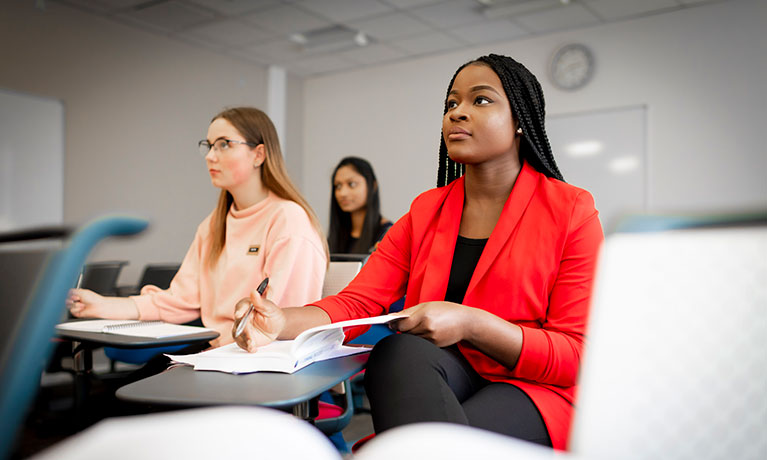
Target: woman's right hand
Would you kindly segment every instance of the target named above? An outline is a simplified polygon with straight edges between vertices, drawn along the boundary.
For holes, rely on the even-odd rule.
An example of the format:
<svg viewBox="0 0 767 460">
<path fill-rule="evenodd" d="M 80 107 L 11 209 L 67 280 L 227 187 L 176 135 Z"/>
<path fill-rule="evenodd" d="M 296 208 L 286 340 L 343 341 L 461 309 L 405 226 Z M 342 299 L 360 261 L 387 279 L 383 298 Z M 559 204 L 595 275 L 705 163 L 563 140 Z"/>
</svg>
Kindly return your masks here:
<svg viewBox="0 0 767 460">
<path fill-rule="evenodd" d="M 234 315 L 233 335 L 252 303 L 254 307 L 241 334 L 234 337 L 235 341 L 241 348 L 250 352 L 255 352 L 258 348 L 274 341 L 285 328 L 286 318 L 284 311 L 272 302 L 263 297 L 254 288 L 249 299 L 243 299 L 236 304 Z"/>
<path fill-rule="evenodd" d="M 134 301 L 129 298 L 111 297 L 106 297 L 87 289 L 71 289 L 66 302 L 67 307 L 73 316 L 80 318 L 90 317 L 94 318 L 115 319 L 138 319 L 138 310 Z"/>
</svg>

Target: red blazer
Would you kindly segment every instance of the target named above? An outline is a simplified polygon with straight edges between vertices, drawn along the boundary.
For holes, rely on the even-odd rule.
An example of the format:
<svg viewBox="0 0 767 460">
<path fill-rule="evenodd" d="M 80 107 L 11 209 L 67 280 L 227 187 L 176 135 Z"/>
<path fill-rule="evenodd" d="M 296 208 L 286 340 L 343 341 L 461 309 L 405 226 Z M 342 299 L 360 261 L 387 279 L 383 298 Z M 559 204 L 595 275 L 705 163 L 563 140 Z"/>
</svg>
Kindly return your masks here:
<svg viewBox="0 0 767 460">
<path fill-rule="evenodd" d="M 459 348 L 478 373 L 488 380 L 510 383 L 519 387 L 533 400 L 543 417 L 555 448 L 565 449 L 572 416 L 575 391 L 598 249 L 604 238 L 592 197 L 588 192 L 544 175 L 524 164 L 500 217 L 486 245 L 469 284 L 463 304 L 483 309 L 520 326 L 523 332 L 523 345 L 517 365 L 511 370 L 466 343 L 458 343 Z M 406 294 L 405 308 L 427 301 L 444 300 L 464 202 L 464 179 L 460 178 L 447 186 L 425 192 L 413 201 L 410 211 L 391 228 L 356 278 L 339 294 L 314 303 L 327 312 L 333 322 L 385 313 L 387 306 Z"/>
</svg>

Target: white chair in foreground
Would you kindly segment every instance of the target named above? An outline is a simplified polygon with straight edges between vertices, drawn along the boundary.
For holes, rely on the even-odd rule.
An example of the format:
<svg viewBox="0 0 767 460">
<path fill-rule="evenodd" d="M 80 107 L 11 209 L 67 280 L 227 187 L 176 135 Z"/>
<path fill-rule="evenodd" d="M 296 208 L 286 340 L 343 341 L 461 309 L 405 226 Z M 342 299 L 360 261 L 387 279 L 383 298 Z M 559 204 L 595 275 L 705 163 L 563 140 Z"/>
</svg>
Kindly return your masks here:
<svg viewBox="0 0 767 460">
<path fill-rule="evenodd" d="M 183 459 L 187 460 L 240 459 L 254 458 L 263 459 L 289 459 L 340 460 L 340 456 L 328 439 L 309 424 L 283 412 L 266 408 L 229 406 L 223 407 L 193 409 L 145 415 L 107 419 L 41 453 L 33 458 L 37 460 L 86 460 Z"/>
<path fill-rule="evenodd" d="M 747 225 L 726 226 L 719 220 L 713 227 L 642 233 L 617 233 L 607 238 L 601 255 L 588 332 L 589 337 L 581 369 L 580 390 L 571 441 L 571 452 L 586 458 L 611 459 L 767 459 L 767 259 L 767 215 L 759 215 Z"/>
</svg>

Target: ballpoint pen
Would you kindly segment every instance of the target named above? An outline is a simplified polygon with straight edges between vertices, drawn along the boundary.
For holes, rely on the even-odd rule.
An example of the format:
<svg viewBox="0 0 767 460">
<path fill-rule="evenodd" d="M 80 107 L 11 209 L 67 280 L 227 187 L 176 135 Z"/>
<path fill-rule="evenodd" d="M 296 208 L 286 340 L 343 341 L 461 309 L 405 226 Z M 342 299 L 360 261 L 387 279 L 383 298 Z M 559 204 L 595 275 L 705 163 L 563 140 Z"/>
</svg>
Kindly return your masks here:
<svg viewBox="0 0 767 460">
<path fill-rule="evenodd" d="M 245 327 L 246 323 L 254 308 L 252 301 L 245 315 L 241 319 L 234 333 L 233 337 L 236 338 L 242 333 Z M 268 284 L 269 279 L 267 276 L 259 285 L 257 289 L 258 294 L 262 296 Z"/>
</svg>

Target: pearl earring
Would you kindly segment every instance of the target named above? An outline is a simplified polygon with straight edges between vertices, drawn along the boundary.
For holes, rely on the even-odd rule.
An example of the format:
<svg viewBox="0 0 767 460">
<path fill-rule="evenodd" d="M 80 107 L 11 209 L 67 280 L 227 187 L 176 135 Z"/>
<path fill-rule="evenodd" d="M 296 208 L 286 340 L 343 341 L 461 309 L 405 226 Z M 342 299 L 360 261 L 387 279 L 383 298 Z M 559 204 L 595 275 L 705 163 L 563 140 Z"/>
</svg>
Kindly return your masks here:
<svg viewBox="0 0 767 460">
<path fill-rule="evenodd" d="M 522 129 L 520 126 L 516 131 L 516 132 L 518 135 L 522 135 Z"/>
</svg>

